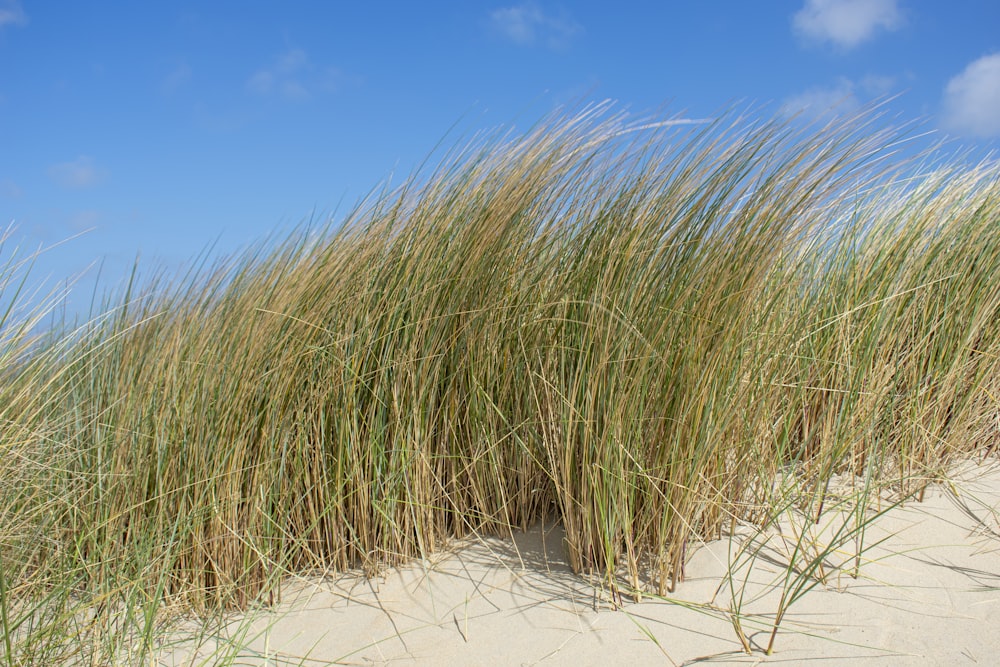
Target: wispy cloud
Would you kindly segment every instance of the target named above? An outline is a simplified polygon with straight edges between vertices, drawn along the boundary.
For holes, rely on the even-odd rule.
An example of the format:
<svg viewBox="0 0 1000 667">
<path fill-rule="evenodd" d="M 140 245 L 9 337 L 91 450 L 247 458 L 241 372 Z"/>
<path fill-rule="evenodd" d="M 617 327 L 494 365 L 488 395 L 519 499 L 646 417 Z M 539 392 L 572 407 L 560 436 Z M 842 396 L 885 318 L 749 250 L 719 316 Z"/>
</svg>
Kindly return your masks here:
<svg viewBox="0 0 1000 667">
<path fill-rule="evenodd" d="M 827 42 L 844 49 L 851 49 L 870 39 L 880 30 L 892 31 L 902 26 L 903 16 L 897 4 L 897 0 L 806 0 L 805 5 L 793 16 L 793 30 L 807 41 Z"/>
<path fill-rule="evenodd" d="M 870 97 L 886 97 L 899 91 L 899 82 L 897 77 L 873 74 L 868 74 L 861 79 L 859 83 L 860 90 Z"/>
<path fill-rule="evenodd" d="M 875 99 L 890 95 L 897 84 L 893 77 L 877 75 L 868 75 L 857 81 L 842 76 L 830 85 L 813 87 L 788 97 L 782 103 L 779 112 L 786 116 L 797 116 L 812 120 L 831 119 L 836 116 L 853 114 L 860 110 L 863 105 Z"/>
<path fill-rule="evenodd" d="M 86 209 L 73 212 L 67 218 L 67 224 L 74 233 L 84 232 L 95 228 L 104 216 L 100 211 L 92 209 Z"/>
<path fill-rule="evenodd" d="M 100 183 L 107 177 L 107 171 L 98 167 L 90 156 L 80 156 L 75 160 L 53 165 L 47 170 L 51 179 L 62 187 L 70 189 L 81 189 L 91 187 Z"/>
<path fill-rule="evenodd" d="M 534 2 L 527 2 L 519 5 L 497 9 L 490 13 L 491 26 L 501 35 L 517 44 L 526 45 L 541 43 L 552 49 L 560 50 L 568 47 L 572 39 L 583 32 L 582 26 L 565 13 L 561 13 L 557 16 L 546 12 Z"/>
<path fill-rule="evenodd" d="M 23 26 L 28 23 L 28 18 L 21 5 L 19 0 L 0 0 L 0 29 L 8 25 Z"/>
<path fill-rule="evenodd" d="M 972 62 L 959 74 L 949 80 L 944 92 L 944 125 L 949 129 L 958 133 L 981 137 L 1000 137 L 1000 52 L 984 56 Z"/>
<path fill-rule="evenodd" d="M 22 189 L 14 182 L 8 179 L 0 180 L 0 196 L 11 199 L 19 198 L 23 193 Z"/>
<path fill-rule="evenodd" d="M 840 78 L 836 84 L 828 86 L 817 86 L 787 97 L 783 102 L 780 108 L 780 113 L 787 116 L 796 115 L 815 120 L 825 117 L 832 117 L 836 115 L 853 113 L 860 108 L 861 103 L 855 92 L 856 86 L 853 82 L 846 78 Z"/>
<path fill-rule="evenodd" d="M 320 67 L 311 62 L 306 52 L 302 49 L 294 48 L 279 56 L 271 64 L 256 71 L 247 81 L 247 89 L 258 95 L 279 95 L 287 99 L 298 100 L 310 99 L 315 93 L 335 91 L 339 86 L 341 71 L 333 67 Z"/>
<path fill-rule="evenodd" d="M 174 67 L 161 81 L 160 86 L 160 91 L 165 95 L 171 95 L 190 81 L 192 74 L 191 68 L 185 63 L 180 63 Z"/>
</svg>

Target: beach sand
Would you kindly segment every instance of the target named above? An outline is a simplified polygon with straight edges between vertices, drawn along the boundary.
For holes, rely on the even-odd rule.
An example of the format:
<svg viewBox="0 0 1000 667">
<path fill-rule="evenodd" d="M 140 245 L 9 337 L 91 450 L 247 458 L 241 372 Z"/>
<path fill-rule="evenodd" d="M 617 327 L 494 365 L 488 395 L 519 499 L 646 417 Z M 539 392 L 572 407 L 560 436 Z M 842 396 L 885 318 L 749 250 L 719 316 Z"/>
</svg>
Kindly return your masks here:
<svg viewBox="0 0 1000 667">
<path fill-rule="evenodd" d="M 709 664 L 947 665 L 998 664 L 1000 645 L 1000 467 L 965 466 L 950 483 L 930 486 L 923 500 L 892 508 L 867 527 L 858 578 L 852 577 L 854 540 L 827 555 L 822 582 L 803 577 L 816 586 L 794 601 L 781 621 L 772 656 L 764 655 L 796 534 L 790 525 L 771 536 L 752 564 L 745 555 L 736 569 L 735 593 L 743 592 L 742 605 L 735 605 L 731 587 L 722 585 L 738 540 L 723 540 L 692 546 L 684 580 L 673 594 L 614 604 L 606 592 L 569 570 L 558 525 L 540 526 L 507 539 L 492 538 L 465 541 L 430 559 L 390 570 L 370 580 L 356 573 L 292 580 L 285 586 L 282 603 L 270 610 L 234 617 L 213 636 L 164 647 L 159 656 L 162 665 L 214 663 L 226 655 L 243 665 L 332 664 L 508 665 Z M 753 653 L 745 654 L 728 612 L 736 606 Z M 822 543 L 843 520 L 833 512 Z"/>
</svg>

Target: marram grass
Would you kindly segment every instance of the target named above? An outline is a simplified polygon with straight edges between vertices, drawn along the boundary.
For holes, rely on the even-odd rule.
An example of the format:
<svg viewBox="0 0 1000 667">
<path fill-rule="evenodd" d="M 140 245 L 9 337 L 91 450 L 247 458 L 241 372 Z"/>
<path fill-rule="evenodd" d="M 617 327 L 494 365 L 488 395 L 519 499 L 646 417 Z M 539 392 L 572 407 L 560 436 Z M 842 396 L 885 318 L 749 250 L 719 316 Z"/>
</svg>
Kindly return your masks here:
<svg viewBox="0 0 1000 667">
<path fill-rule="evenodd" d="M 455 151 L 398 189 L 373 195 L 337 229 L 301 233 L 183 277 L 109 299 L 106 314 L 76 330 L 28 342 L 29 328 L 6 320 L 0 353 L 0 607 L 4 638 L 0 655 L 9 664 L 75 659 L 97 663 L 146 658 L 169 611 L 208 613 L 272 600 L 287 573 L 364 567 L 368 572 L 443 548 L 449 539 L 469 534 L 503 534 L 549 516 L 562 521 L 572 568 L 599 577 L 610 588 L 668 593 L 682 576 L 687 542 L 720 536 L 738 522 L 768 523 L 787 494 L 776 481 L 794 477 L 801 512 L 819 516 L 835 475 L 905 495 L 941 474 L 953 460 L 994 451 L 1000 440 L 1000 177 L 997 166 L 920 171 L 893 156 L 898 134 L 879 132 L 872 114 L 820 128 L 727 115 L 707 126 L 633 124 L 603 105 L 545 121 L 523 135 L 491 134 Z"/>
</svg>

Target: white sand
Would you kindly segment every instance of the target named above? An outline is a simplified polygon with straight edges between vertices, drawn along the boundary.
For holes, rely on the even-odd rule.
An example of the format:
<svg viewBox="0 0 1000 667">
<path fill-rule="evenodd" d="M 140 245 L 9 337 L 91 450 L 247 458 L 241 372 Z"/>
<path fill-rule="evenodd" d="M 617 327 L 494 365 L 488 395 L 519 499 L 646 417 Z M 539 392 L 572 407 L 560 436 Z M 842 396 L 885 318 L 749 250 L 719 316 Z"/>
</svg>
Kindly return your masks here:
<svg viewBox="0 0 1000 667">
<path fill-rule="evenodd" d="M 369 582 L 356 574 L 290 583 L 277 610 L 235 619 L 223 632 L 194 650 L 189 644 L 162 652 L 161 665 L 187 664 L 198 655 L 212 664 L 228 652 L 238 664 L 373 664 L 474 665 L 742 664 L 917 665 L 999 664 L 1000 653 L 1000 468 L 967 468 L 951 486 L 931 487 L 924 501 L 892 509 L 867 529 L 860 576 L 854 580 L 845 569 L 853 562 L 853 541 L 827 559 L 845 568 L 826 568 L 827 579 L 793 603 L 782 621 L 772 656 L 763 655 L 781 594 L 781 562 L 787 562 L 786 544 L 776 535 L 749 570 L 741 612 L 754 653 L 745 654 L 725 610 L 732 602 L 728 588 L 711 600 L 729 566 L 729 540 L 702 545 L 689 559 L 686 580 L 669 599 L 626 600 L 624 607 L 615 611 L 606 596 L 571 572 L 563 554 L 560 529 L 543 526 L 510 540 L 488 539 L 470 543 L 430 561 L 411 564 Z"/>
</svg>

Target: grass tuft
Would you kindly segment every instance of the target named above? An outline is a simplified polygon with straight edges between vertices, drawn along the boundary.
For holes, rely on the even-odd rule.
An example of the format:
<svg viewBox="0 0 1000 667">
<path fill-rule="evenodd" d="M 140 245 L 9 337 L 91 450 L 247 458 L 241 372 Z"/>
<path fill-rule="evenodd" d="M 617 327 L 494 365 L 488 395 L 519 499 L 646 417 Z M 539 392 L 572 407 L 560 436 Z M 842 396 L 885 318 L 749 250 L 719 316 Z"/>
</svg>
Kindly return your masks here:
<svg viewBox="0 0 1000 667">
<path fill-rule="evenodd" d="M 940 476 L 953 461 L 997 449 L 1000 387 L 1000 172 L 995 165 L 922 171 L 894 154 L 902 135 L 882 130 L 870 112 L 819 128 L 726 114 L 709 125 L 681 127 L 629 120 L 606 104 L 547 119 L 521 136 L 496 132 L 460 147 L 395 191 L 375 194 L 335 229 L 305 230 L 176 279 L 162 276 L 141 290 L 131 283 L 105 303 L 104 314 L 78 328 L 30 339 L 37 316 L 6 309 L 0 350 L 0 613 L 6 664 L 150 660 L 163 627 L 183 613 L 212 614 L 276 601 L 286 574 L 361 566 L 370 572 L 439 550 L 453 537 L 506 533 L 552 515 L 562 522 L 573 570 L 596 575 L 611 591 L 648 589 L 661 596 L 683 579 L 686 545 L 749 522 L 763 530 L 793 503 L 808 527 L 820 520 L 834 479 L 855 479 L 866 500 L 890 489 L 901 499 Z M 771 641 L 786 607 L 811 586 L 813 567 L 789 571 Z M 863 511 L 832 542 L 863 538 Z M 0 276 L 5 295 L 19 295 L 15 261 Z"/>
</svg>

